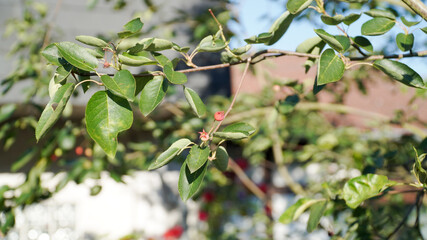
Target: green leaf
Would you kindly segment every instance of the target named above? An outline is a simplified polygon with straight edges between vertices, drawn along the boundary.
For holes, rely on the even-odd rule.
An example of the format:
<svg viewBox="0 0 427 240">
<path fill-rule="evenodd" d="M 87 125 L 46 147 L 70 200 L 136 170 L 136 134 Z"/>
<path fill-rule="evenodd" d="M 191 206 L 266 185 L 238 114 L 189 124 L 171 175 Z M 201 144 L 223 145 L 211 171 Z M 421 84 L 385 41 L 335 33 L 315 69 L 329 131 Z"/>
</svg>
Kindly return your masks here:
<svg viewBox="0 0 427 240">
<path fill-rule="evenodd" d="M 193 173 L 191 173 L 186 163 L 184 162 L 181 168 L 179 177 L 178 186 L 178 190 L 180 194 L 182 200 L 185 201 L 189 199 L 197 192 L 201 185 L 206 172 L 207 167 L 207 163 L 202 167 L 200 169 Z"/>
<path fill-rule="evenodd" d="M 188 168 L 189 169 L 191 173 L 193 173 L 199 169 L 207 162 L 210 153 L 210 149 L 211 148 L 207 147 L 202 148 L 197 145 L 193 145 L 185 161 L 186 161 Z"/>
<path fill-rule="evenodd" d="M 125 98 L 130 101 L 133 101 L 135 97 L 135 91 L 136 85 L 135 80 L 132 74 L 127 70 L 121 70 L 117 72 L 116 73 L 113 78 L 107 75 L 103 75 L 102 74 L 101 79 L 107 89 L 108 89 L 113 93 L 118 96 Z"/>
<path fill-rule="evenodd" d="M 98 185 L 93 186 L 90 190 L 90 196 L 95 196 L 99 194 L 102 189 L 102 186 Z"/>
<path fill-rule="evenodd" d="M 53 44 L 50 44 L 42 50 L 41 54 L 43 55 L 48 62 L 54 65 L 59 66 L 60 66 L 67 63 L 63 57 L 61 56 L 55 43 L 51 43 Z"/>
<path fill-rule="evenodd" d="M 408 51 L 412 49 L 414 42 L 414 36 L 411 32 L 410 34 L 399 33 L 396 37 L 396 43 L 398 47 L 401 51 Z"/>
<path fill-rule="evenodd" d="M 263 33 L 249 37 L 249 38 L 243 40 L 247 43 L 250 44 L 252 44 L 267 43 L 273 36 L 273 34 L 269 32 L 265 33 Z"/>
<path fill-rule="evenodd" d="M 125 30 L 121 32 L 118 33 L 118 37 L 121 38 L 126 38 L 131 36 L 137 33 L 142 29 L 143 25 L 143 24 L 140 19 L 141 18 L 135 18 L 124 25 Z"/>
<path fill-rule="evenodd" d="M 317 37 L 310 38 L 304 41 L 299 45 L 298 46 L 296 50 L 297 52 L 308 53 L 316 55 L 319 55 L 325 45 L 325 43 L 320 37 L 316 36 Z M 306 72 L 312 67 L 317 60 L 317 58 L 308 58 L 305 62 L 304 64 Z"/>
<path fill-rule="evenodd" d="M 155 38 L 144 38 L 136 43 L 133 47 L 129 48 L 129 53 L 133 55 L 134 55 L 142 51 L 151 51 L 149 52 L 161 51 L 169 49 L 172 49 L 174 45 L 171 41 L 163 39 Z"/>
<path fill-rule="evenodd" d="M 420 28 L 423 32 L 427 34 L 427 27 L 423 27 L 425 28 Z"/>
<path fill-rule="evenodd" d="M 362 36 L 357 36 L 353 38 L 353 42 L 358 46 L 363 49 L 369 52 L 373 52 L 373 47 L 370 41 L 366 38 Z"/>
<path fill-rule="evenodd" d="M 170 82 L 174 84 L 184 84 L 187 82 L 187 78 L 185 74 L 180 72 L 174 71 L 173 66 L 173 65 L 170 61 L 170 63 L 165 65 L 163 71 L 169 81 Z"/>
<path fill-rule="evenodd" d="M 404 24 L 408 27 L 410 27 L 418 24 L 422 21 L 421 20 L 419 21 L 409 21 L 403 16 L 401 16 L 401 20 L 403 23 Z"/>
<path fill-rule="evenodd" d="M 173 45 L 174 44 L 170 41 L 165 39 L 154 38 L 150 38 L 152 39 L 143 39 L 139 42 L 145 43 L 143 49 L 147 51 L 161 51 L 169 49 L 172 49 Z"/>
<path fill-rule="evenodd" d="M 186 53 L 190 50 L 190 47 L 180 47 L 178 44 L 174 43 L 173 43 L 173 48 L 174 50 L 179 52 Z"/>
<path fill-rule="evenodd" d="M 361 28 L 361 32 L 363 35 L 370 36 L 375 36 L 384 34 L 390 30 L 395 24 L 396 23 L 392 20 L 388 18 L 380 17 L 376 17 L 364 23 Z"/>
<path fill-rule="evenodd" d="M 344 48 L 339 40 L 338 40 L 332 35 L 326 32 L 325 30 L 321 29 L 316 29 L 314 30 L 316 34 L 330 46 L 336 50 L 339 51 L 343 51 L 344 49 Z"/>
<path fill-rule="evenodd" d="M 360 14 L 352 13 L 344 17 L 344 21 L 343 19 L 344 24 L 349 25 L 356 21 L 360 18 L 361 15 Z"/>
<path fill-rule="evenodd" d="M 406 85 L 413 87 L 427 89 L 427 82 L 417 73 L 412 69 L 403 63 L 387 59 L 381 59 L 379 60 L 375 60 L 373 64 L 374 66 L 396 80 Z"/>
<path fill-rule="evenodd" d="M 154 78 L 145 85 L 141 93 L 139 104 L 139 107 L 144 116 L 146 116 L 152 112 L 160 103 L 163 99 L 166 94 L 169 85 L 167 81 L 162 77 L 164 76 L 155 76 Z"/>
<path fill-rule="evenodd" d="M 226 48 L 227 44 L 221 39 L 217 38 L 215 38 L 211 35 L 208 36 L 204 38 L 203 38 L 197 48 L 199 52 L 217 52 L 222 50 Z"/>
<path fill-rule="evenodd" d="M 249 135 L 247 133 L 241 132 L 216 132 L 212 135 L 215 137 L 217 137 L 226 140 L 239 140 L 247 138 Z"/>
<path fill-rule="evenodd" d="M 86 50 L 91 54 L 97 58 L 100 59 L 100 58 L 104 58 L 105 54 L 105 52 L 102 48 L 98 48 L 92 49 L 87 48 Z"/>
<path fill-rule="evenodd" d="M 109 47 L 108 43 L 103 40 L 96 37 L 84 35 L 80 35 L 75 37 L 76 40 L 87 45 L 102 48 L 107 48 Z"/>
<path fill-rule="evenodd" d="M 249 124 L 243 122 L 240 122 L 236 123 L 229 125 L 223 129 L 223 132 L 243 132 L 248 134 L 251 135 L 255 132 L 256 129 Z"/>
<path fill-rule="evenodd" d="M 16 172 L 26 165 L 27 163 L 31 161 L 34 156 L 37 152 L 37 148 L 35 147 L 31 147 L 33 148 L 28 149 L 15 161 L 14 162 L 11 167 L 11 172 Z"/>
<path fill-rule="evenodd" d="M 292 14 L 288 11 L 286 11 L 276 20 L 270 28 L 269 31 L 272 35 L 271 38 L 269 38 L 268 42 L 264 43 L 267 45 L 271 45 L 277 42 L 285 33 L 289 27 L 292 21 L 296 15 Z"/>
<path fill-rule="evenodd" d="M 231 50 L 231 52 L 235 54 L 236 55 L 241 55 L 247 52 L 251 49 L 252 45 L 248 44 L 247 45 L 237 48 Z"/>
<path fill-rule="evenodd" d="M 378 9 L 372 9 L 363 13 L 374 18 L 380 17 L 383 18 L 387 18 L 391 20 L 395 20 L 396 17 L 395 16 L 392 12 L 384 10 Z"/>
<path fill-rule="evenodd" d="M 134 19 L 133 19 L 125 24 L 124 26 L 125 30 L 132 32 L 138 32 L 142 29 L 143 25 L 143 24 L 139 17 Z"/>
<path fill-rule="evenodd" d="M 0 123 L 1 123 L 9 119 L 13 114 L 17 108 L 18 107 L 14 104 L 5 104 L 0 107 Z"/>
<path fill-rule="evenodd" d="M 53 126 L 60 117 L 70 97 L 74 90 L 74 83 L 66 83 L 57 90 L 53 98 L 49 102 L 46 106 L 41 115 L 36 127 L 36 138 L 38 142 L 42 136 Z"/>
<path fill-rule="evenodd" d="M 195 91 L 190 88 L 184 87 L 184 93 L 187 101 L 191 107 L 194 113 L 200 118 L 206 114 L 206 107 L 205 105 L 199 96 Z"/>
<path fill-rule="evenodd" d="M 332 49 L 326 49 L 321 55 L 320 57 L 317 77 L 318 85 L 321 85 L 333 82 L 339 81 L 342 77 L 344 73 L 345 67 L 345 65 L 342 59 L 337 55 L 336 55 Z"/>
<path fill-rule="evenodd" d="M 310 210 L 310 214 L 309 219 L 307 223 L 307 232 L 309 232 L 309 233 L 316 229 L 320 221 L 320 220 L 324 213 L 326 209 L 327 203 L 326 199 L 325 201 L 321 201 L 317 202 L 311 206 Z"/>
<path fill-rule="evenodd" d="M 157 62 L 149 58 L 143 56 L 133 55 L 130 54 L 125 52 L 126 53 L 120 54 L 118 55 L 119 61 L 123 64 L 130 66 L 134 66 L 151 65 L 156 65 L 157 63 Z"/>
<path fill-rule="evenodd" d="M 160 65 L 161 66 L 163 67 L 171 63 L 171 62 L 167 57 L 160 53 L 153 52 L 151 53 L 152 55 Z"/>
<path fill-rule="evenodd" d="M 149 76 L 136 76 L 135 79 L 136 83 L 135 96 L 137 96 L 142 90 L 148 82 L 152 80 L 155 76 L 151 75 L 147 75 Z M 146 72 L 147 74 L 152 73 L 150 72 Z"/>
<path fill-rule="evenodd" d="M 426 156 L 426 154 L 423 154 L 419 156 L 415 148 L 414 148 L 416 155 L 415 163 L 414 163 L 413 167 L 412 172 L 417 179 L 419 183 L 423 185 L 426 184 L 427 184 L 427 171 L 422 167 L 422 163 Z"/>
<path fill-rule="evenodd" d="M 289 12 L 293 14 L 296 14 L 304 10 L 311 4 L 312 0 L 288 0 L 286 6 Z"/>
<path fill-rule="evenodd" d="M 338 40 L 343 48 L 344 49 L 340 52 L 344 52 L 346 51 L 350 48 L 351 44 L 350 39 L 348 37 L 341 35 L 337 35 L 333 37 L 337 40 Z"/>
<path fill-rule="evenodd" d="M 345 17 L 344 16 L 339 14 L 332 17 L 327 15 L 322 15 L 321 18 L 322 22 L 328 25 L 337 25 L 344 21 Z"/>
<path fill-rule="evenodd" d="M 278 102 L 277 108 L 278 112 L 282 114 L 286 114 L 292 112 L 299 101 L 300 100 L 298 95 L 296 94 L 292 95 L 290 95 L 285 98 L 285 99 Z"/>
<path fill-rule="evenodd" d="M 254 133 L 256 129 L 247 123 L 239 122 L 230 125 L 224 128 L 222 132 L 215 132 L 213 136 L 218 137 L 227 140 L 238 140 L 243 139 L 248 137 Z"/>
<path fill-rule="evenodd" d="M 2 211 L 3 215 L 2 224 L 0 227 L 0 231 L 3 233 L 7 233 L 15 224 L 15 216 L 12 210 L 8 211 Z M 21 196 L 22 196 L 25 194 L 23 193 Z"/>
<path fill-rule="evenodd" d="M 152 170 L 157 169 L 165 165 L 174 159 L 174 157 L 178 155 L 188 146 L 192 143 L 189 139 L 185 138 L 182 138 L 173 143 L 167 150 L 163 152 L 156 158 L 154 162 L 151 163 L 148 169 L 148 170 Z"/>
<path fill-rule="evenodd" d="M 228 167 L 229 157 L 229 156 L 226 150 L 223 146 L 219 146 L 216 151 L 215 159 L 213 161 L 214 164 L 217 169 L 221 171 L 226 171 Z"/>
<path fill-rule="evenodd" d="M 70 42 L 61 42 L 56 44 L 56 45 L 61 56 L 68 62 L 72 65 L 80 69 L 87 71 L 94 71 L 96 67 L 97 69 L 98 63 L 98 62 L 97 58 L 90 53 L 87 49 L 80 46 L 74 43 Z"/>
<path fill-rule="evenodd" d="M 66 64 L 59 66 L 56 70 L 56 72 L 54 76 L 54 82 L 56 83 L 60 83 L 65 82 L 65 81 L 71 73 L 73 69 L 73 66 L 67 63 Z"/>
<path fill-rule="evenodd" d="M 320 201 L 324 201 L 323 199 L 321 200 L 305 198 L 301 198 L 295 203 L 287 209 L 286 210 L 279 218 L 279 222 L 283 223 L 284 224 L 288 224 L 295 220 L 299 218 L 299 216 L 303 213 L 310 207 L 314 204 Z"/>
<path fill-rule="evenodd" d="M 102 148 L 109 157 L 114 158 L 117 148 L 117 134 L 130 128 L 133 121 L 133 113 L 128 101 L 125 99 L 112 94 L 107 91 L 98 91 L 92 96 L 87 104 L 85 115 L 86 115 L 86 122 L 87 130 L 92 139 Z"/>
<path fill-rule="evenodd" d="M 304 53 L 308 53 L 312 51 L 312 49 L 322 43 L 323 43 L 322 39 L 320 37 L 316 36 L 317 37 L 314 37 L 307 39 L 298 45 L 296 49 L 296 52 Z"/>
<path fill-rule="evenodd" d="M 350 208 L 355 208 L 361 204 L 365 200 L 376 196 L 387 188 L 397 184 L 393 181 L 389 181 L 387 176 L 372 174 L 364 175 L 350 179 L 344 186 L 342 196 L 346 203 Z"/>
</svg>

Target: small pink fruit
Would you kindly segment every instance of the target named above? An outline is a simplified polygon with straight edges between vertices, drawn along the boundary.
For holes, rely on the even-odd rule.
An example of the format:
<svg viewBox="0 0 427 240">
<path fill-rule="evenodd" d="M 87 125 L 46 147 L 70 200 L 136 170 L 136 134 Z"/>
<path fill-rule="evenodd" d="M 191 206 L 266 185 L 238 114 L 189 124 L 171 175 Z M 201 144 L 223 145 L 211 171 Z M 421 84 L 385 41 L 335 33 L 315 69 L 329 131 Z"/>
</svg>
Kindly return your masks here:
<svg viewBox="0 0 427 240">
<path fill-rule="evenodd" d="M 110 63 L 106 61 L 105 61 L 103 65 L 103 68 L 109 68 L 110 67 Z"/>
<path fill-rule="evenodd" d="M 205 132 L 204 128 L 202 132 L 199 132 L 200 136 L 200 139 L 204 142 L 205 142 L 209 140 L 209 136 L 207 132 Z"/>
<path fill-rule="evenodd" d="M 217 121 L 222 121 L 224 118 L 224 111 L 217 111 L 214 115 L 214 119 Z"/>
</svg>

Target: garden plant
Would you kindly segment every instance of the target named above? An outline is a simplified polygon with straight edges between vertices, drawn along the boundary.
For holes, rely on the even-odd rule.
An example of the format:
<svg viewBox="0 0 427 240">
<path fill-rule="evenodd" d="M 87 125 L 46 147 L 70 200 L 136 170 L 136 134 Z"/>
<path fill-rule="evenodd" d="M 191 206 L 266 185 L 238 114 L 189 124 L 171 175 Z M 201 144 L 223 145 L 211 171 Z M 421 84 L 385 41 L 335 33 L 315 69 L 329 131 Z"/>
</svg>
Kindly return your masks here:
<svg viewBox="0 0 427 240">
<path fill-rule="evenodd" d="M 426 39 L 415 39 L 413 31 L 427 33 L 427 8 L 421 0 L 385 1 L 357 1 L 287 0 L 283 12 L 266 31 L 246 38 L 241 46 L 230 48 L 231 33 L 225 23 L 231 18 L 227 9 L 208 9 L 203 18 L 205 28 L 197 32 L 195 47 L 181 46 L 168 39 L 150 35 L 150 30 L 144 31 L 144 18 L 131 18 L 116 35 L 111 37 L 80 35 L 75 37 L 75 42 L 65 41 L 51 42 L 52 27 L 41 26 L 48 9 L 36 2 L 29 1 L 24 19 L 9 22 L 8 34 L 17 33 L 18 41 L 12 53 L 21 54 L 16 70 L 2 82 L 5 93 L 22 79 L 33 78 L 35 83 L 27 99 L 30 104 L 34 97 L 49 95 L 50 101 L 44 106 L 32 106 L 41 113 L 36 117 L 12 117 L 18 106 L 13 103 L 0 107 L 0 137 L 6 150 L 15 144 L 18 131 L 28 129 L 34 130 L 37 143 L 25 152 L 12 165 L 13 172 L 29 166 L 25 182 L 18 187 L 4 186 L 0 187 L 1 231 L 5 235 L 13 226 L 16 209 L 51 197 L 72 181 L 80 183 L 89 178 L 98 179 L 105 170 L 118 182 L 135 170 L 153 171 L 171 163 L 180 164 L 179 180 L 176 185 L 182 201 L 193 199 L 202 201 L 203 214 L 199 217 L 208 222 L 207 236 L 211 239 L 234 239 L 224 231 L 222 225 L 232 213 L 222 209 L 224 202 L 231 202 L 237 212 L 245 212 L 268 227 L 260 238 L 271 239 L 273 225 L 277 223 L 288 224 L 298 220 L 305 212 L 309 213 L 306 230 L 312 232 L 319 228 L 326 230 L 332 239 L 423 239 L 422 222 L 427 175 L 423 162 L 427 149 L 426 124 L 417 119 L 393 118 L 342 105 L 342 98 L 347 91 L 335 87 L 340 86 L 363 88 L 366 72 L 377 72 L 383 79 L 391 79 L 402 86 L 417 89 L 415 99 L 426 97 L 427 81 L 400 59 L 427 57 Z M 255 72 L 258 64 L 269 59 L 288 56 L 306 58 L 305 70 L 317 69 L 316 78 L 307 82 L 271 78 L 259 95 L 239 93 L 250 71 Z M 233 96 L 213 96 L 204 102 L 197 92 L 187 86 L 187 74 L 228 67 L 242 65 L 243 72 Z M 313 30 L 317 36 L 302 41 L 295 51 L 262 48 L 287 37 L 286 32 L 293 22 L 308 20 L 313 23 Z M 352 127 L 335 127 L 323 116 L 322 111 L 359 115 L 375 120 L 378 124 L 362 131 Z M 299 199 L 277 217 L 271 215 L 271 194 L 287 190 Z M 86 105 L 84 118 L 71 122 L 69 101 L 74 95 L 89 93 L 96 88 Z M 293 179 L 290 169 L 297 167 L 305 169 L 314 164 L 322 169 L 317 179 L 308 177 L 303 182 Z M 41 174 L 51 169 L 66 173 L 54 190 L 42 187 Z M 393 139 L 385 137 L 370 137 L 369 131 L 387 131 L 396 126 L 406 130 L 406 134 Z M 263 167 L 266 178 L 257 183 L 250 179 L 246 170 L 251 167 Z M 375 48 L 375 40 L 389 36 L 396 52 Z M 209 56 L 220 57 L 222 63 L 200 67 L 197 61 L 199 55 Z M 182 88 L 186 102 L 171 103 L 164 100 L 177 89 Z M 337 95 L 336 103 L 319 103 L 317 94 L 324 91 Z M 275 188 L 270 175 L 276 170 L 288 185 L 286 189 Z M 259 201 L 240 205 L 239 195 L 242 190 Z M 163 109 L 169 111 L 171 117 L 157 122 L 156 115 Z M 121 137 L 147 131 L 150 136 L 130 136 L 124 145 Z M 95 195 L 102 191 L 101 183 L 91 187 L 91 194 Z M 356 23 L 362 35 L 353 35 L 352 28 Z M 338 35 L 326 30 L 325 25 L 336 27 Z M 347 173 L 344 177 L 329 176 L 341 170 Z M 167 52 L 174 52 L 181 57 L 169 58 Z M 390 29 L 399 29 L 399 33 L 390 36 Z M 234 185 L 237 180 L 244 185 Z M 142 70 L 136 73 L 135 66 Z"/>
</svg>

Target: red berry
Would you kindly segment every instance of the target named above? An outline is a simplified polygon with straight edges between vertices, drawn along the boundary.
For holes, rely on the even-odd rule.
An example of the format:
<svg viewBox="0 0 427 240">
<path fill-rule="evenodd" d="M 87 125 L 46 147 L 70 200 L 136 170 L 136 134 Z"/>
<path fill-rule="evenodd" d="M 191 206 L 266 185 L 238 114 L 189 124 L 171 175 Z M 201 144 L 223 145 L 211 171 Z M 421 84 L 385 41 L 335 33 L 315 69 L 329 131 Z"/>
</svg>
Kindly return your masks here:
<svg viewBox="0 0 427 240">
<path fill-rule="evenodd" d="M 214 119 L 217 121 L 221 121 L 223 120 L 225 115 L 224 116 L 224 111 L 219 111 L 214 114 Z"/>
<path fill-rule="evenodd" d="M 173 240 L 177 239 L 181 236 L 183 232 L 183 228 L 180 226 L 178 225 L 170 229 L 163 234 L 163 238 L 166 240 Z"/>
<path fill-rule="evenodd" d="M 75 151 L 76 155 L 80 155 L 79 156 L 83 154 L 84 150 L 83 147 L 79 146 L 78 145 L 75 149 Z"/>
<path fill-rule="evenodd" d="M 50 157 L 50 160 L 54 162 L 57 160 L 57 156 L 54 154 L 53 153 Z"/>
<path fill-rule="evenodd" d="M 267 205 L 265 205 L 264 209 L 267 216 L 271 216 L 272 214 L 271 208 Z"/>
<path fill-rule="evenodd" d="M 203 199 L 206 203 L 210 203 L 210 202 L 214 201 L 215 197 L 214 193 L 210 192 L 205 192 L 203 195 Z"/>
<path fill-rule="evenodd" d="M 262 183 L 258 185 L 259 188 L 262 192 L 267 193 L 268 188 L 267 184 L 263 183 Z"/>
<path fill-rule="evenodd" d="M 240 158 L 236 160 L 237 165 L 243 170 L 247 169 L 249 165 L 246 159 L 242 158 Z"/>
<path fill-rule="evenodd" d="M 199 220 L 204 221 L 206 221 L 208 218 L 208 213 L 204 211 L 199 211 Z"/>
</svg>

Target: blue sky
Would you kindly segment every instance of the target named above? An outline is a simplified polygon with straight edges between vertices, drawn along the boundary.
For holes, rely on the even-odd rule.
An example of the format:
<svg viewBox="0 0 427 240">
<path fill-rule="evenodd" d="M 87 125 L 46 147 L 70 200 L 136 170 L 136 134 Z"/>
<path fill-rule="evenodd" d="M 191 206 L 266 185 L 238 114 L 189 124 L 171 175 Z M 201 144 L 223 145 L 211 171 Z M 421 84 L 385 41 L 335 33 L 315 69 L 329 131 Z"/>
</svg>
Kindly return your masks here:
<svg viewBox="0 0 427 240">
<path fill-rule="evenodd" d="M 264 32 L 268 31 L 272 23 L 278 17 L 285 11 L 286 0 L 279 0 L 275 1 L 269 0 L 238 0 L 237 7 L 241 26 L 230 25 L 235 31 L 236 29 L 241 41 L 236 40 L 231 43 L 233 47 L 235 47 L 243 45 L 242 39 Z M 307 21 L 294 21 L 284 36 L 275 44 L 271 46 L 259 45 L 253 47 L 266 48 L 273 48 L 294 51 L 299 43 L 308 38 L 316 36 L 313 29 L 319 28 Z M 422 76 L 425 78 L 427 77 L 427 58 L 410 58 L 401 60 L 401 61 L 409 65 Z M 403 31 L 396 25 L 391 31 L 382 36 L 368 37 L 374 46 L 374 49 L 381 49 L 388 43 L 384 40 L 391 36 Z M 363 14 L 360 19 L 350 26 L 348 33 L 352 36 L 360 35 L 360 30 L 361 26 L 365 21 L 371 18 Z M 427 25 L 425 21 L 409 29 L 415 36 L 415 41 L 422 39 L 425 41 L 427 35 L 417 28 L 424 27 Z M 332 34 L 341 34 L 335 26 L 328 26 L 324 29 Z M 427 46 L 422 46 L 422 43 L 414 46 L 414 51 L 426 50 Z M 421 20 L 420 16 L 418 18 L 408 20 Z M 401 53 L 395 46 L 397 53 Z"/>
</svg>

